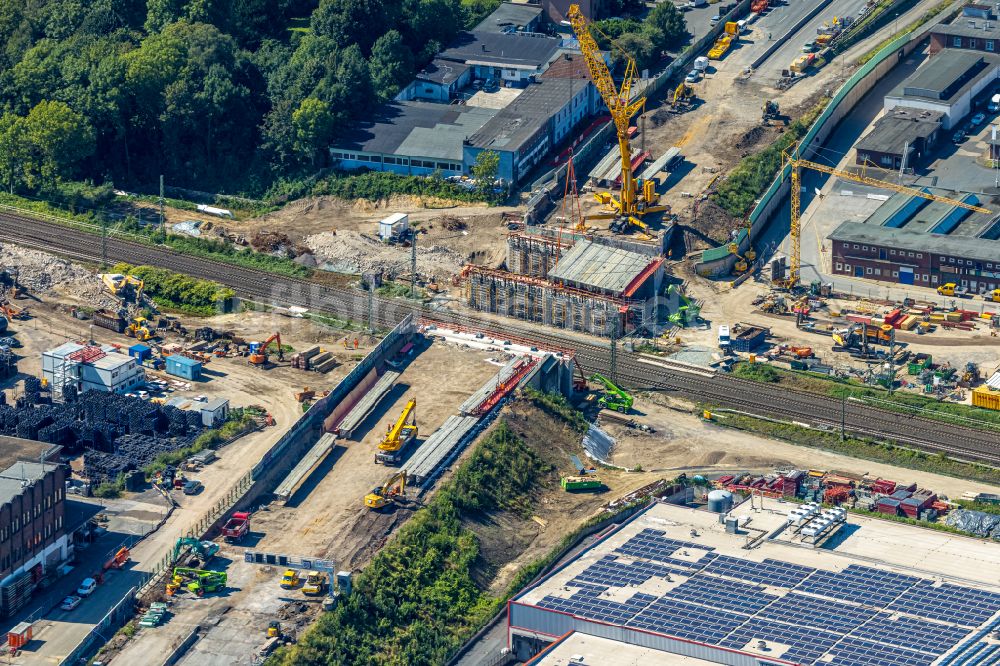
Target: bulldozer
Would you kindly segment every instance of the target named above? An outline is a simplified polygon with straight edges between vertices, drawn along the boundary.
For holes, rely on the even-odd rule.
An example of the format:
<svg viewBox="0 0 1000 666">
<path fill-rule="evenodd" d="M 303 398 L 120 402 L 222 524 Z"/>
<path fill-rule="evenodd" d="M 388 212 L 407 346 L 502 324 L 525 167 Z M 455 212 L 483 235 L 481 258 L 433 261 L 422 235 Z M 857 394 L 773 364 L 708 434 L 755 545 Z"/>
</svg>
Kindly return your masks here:
<svg viewBox="0 0 1000 666">
<path fill-rule="evenodd" d="M 405 471 L 401 471 L 391 476 L 381 487 L 374 488 L 370 493 L 365 496 L 364 501 L 367 508 L 374 510 L 379 510 L 383 509 L 390 504 L 398 501 L 405 496 L 405 487 L 407 479 L 407 475 Z"/>
</svg>

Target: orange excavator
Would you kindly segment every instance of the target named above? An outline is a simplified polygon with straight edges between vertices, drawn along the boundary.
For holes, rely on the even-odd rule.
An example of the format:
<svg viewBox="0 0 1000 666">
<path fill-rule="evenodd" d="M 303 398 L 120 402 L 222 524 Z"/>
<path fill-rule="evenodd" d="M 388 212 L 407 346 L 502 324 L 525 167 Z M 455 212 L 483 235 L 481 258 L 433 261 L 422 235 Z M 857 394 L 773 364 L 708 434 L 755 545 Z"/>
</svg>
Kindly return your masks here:
<svg viewBox="0 0 1000 666">
<path fill-rule="evenodd" d="M 277 342 L 277 355 L 279 360 L 283 360 L 283 353 L 280 333 L 274 333 L 263 343 L 257 346 L 252 342 L 248 361 L 250 365 L 259 366 L 264 366 L 268 361 L 268 356 L 267 349 L 272 342 Z"/>
</svg>

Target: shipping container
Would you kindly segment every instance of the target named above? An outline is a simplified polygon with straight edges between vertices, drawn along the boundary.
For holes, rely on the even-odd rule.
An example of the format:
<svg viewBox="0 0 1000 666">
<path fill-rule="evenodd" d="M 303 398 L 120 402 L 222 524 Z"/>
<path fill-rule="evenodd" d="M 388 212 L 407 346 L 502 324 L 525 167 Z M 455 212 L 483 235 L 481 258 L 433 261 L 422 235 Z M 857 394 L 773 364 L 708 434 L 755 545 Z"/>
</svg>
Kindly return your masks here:
<svg viewBox="0 0 1000 666">
<path fill-rule="evenodd" d="M 754 350 L 764 343 L 769 332 L 766 328 L 754 327 L 745 327 L 738 332 L 733 336 L 731 341 L 732 349 L 739 352 L 750 352 Z"/>
<path fill-rule="evenodd" d="M 995 391 L 985 386 L 981 386 L 974 389 L 972 393 L 972 405 L 979 407 L 994 410 L 1000 410 L 1000 391 Z"/>
</svg>

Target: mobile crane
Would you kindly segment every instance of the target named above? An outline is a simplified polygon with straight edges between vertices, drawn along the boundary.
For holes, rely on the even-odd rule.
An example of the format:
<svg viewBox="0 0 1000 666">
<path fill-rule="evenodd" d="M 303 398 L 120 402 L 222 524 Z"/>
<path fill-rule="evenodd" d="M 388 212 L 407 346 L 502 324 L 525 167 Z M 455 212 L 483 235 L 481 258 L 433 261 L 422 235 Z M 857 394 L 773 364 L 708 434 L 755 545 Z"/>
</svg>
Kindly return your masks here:
<svg viewBox="0 0 1000 666">
<path fill-rule="evenodd" d="M 259 366 L 264 366 L 268 361 L 268 356 L 267 349 L 272 342 L 277 342 L 277 355 L 279 360 L 283 360 L 283 353 L 280 332 L 277 332 L 272 335 L 263 343 L 255 348 L 255 343 L 251 343 L 251 352 L 248 361 L 250 365 Z"/>
<path fill-rule="evenodd" d="M 790 166 L 791 192 L 790 236 L 791 252 L 788 277 L 779 285 L 791 289 L 799 284 L 801 264 L 800 213 L 801 178 L 800 169 L 805 168 L 848 180 L 948 204 L 957 207 L 985 214 L 991 214 L 990 210 L 974 205 L 901 185 L 872 178 L 862 174 L 856 174 L 799 158 L 796 153 L 786 151 L 783 155 L 783 170 L 785 165 Z"/>
<path fill-rule="evenodd" d="M 633 396 L 627 393 L 618 387 L 609 379 L 598 373 L 594 373 L 588 380 L 599 383 L 604 386 L 605 392 L 597 402 L 601 408 L 609 409 L 623 413 L 627 413 L 631 410 L 634 400 Z"/>
<path fill-rule="evenodd" d="M 627 62 L 621 87 L 616 86 L 598 45 L 590 30 L 591 24 L 582 13 L 578 4 L 571 4 L 566 15 L 578 40 L 592 79 L 608 109 L 615 125 L 622 168 L 620 199 L 607 192 L 594 193 L 597 200 L 606 205 L 613 211 L 612 216 L 625 218 L 630 221 L 647 213 L 667 211 L 668 206 L 654 206 L 643 200 L 632 170 L 632 153 L 629 135 L 630 120 L 645 104 L 645 96 L 631 100 L 632 86 L 637 74 L 637 66 L 633 58 L 626 54 Z M 607 218 L 607 215 L 594 215 L 591 219 Z M 628 228 L 628 224 L 618 226 L 622 231 Z"/>
<path fill-rule="evenodd" d="M 416 439 L 418 432 L 415 410 L 416 404 L 415 399 L 411 399 L 405 405 L 396 423 L 390 427 L 379 445 L 375 457 L 375 463 L 394 465 L 401 461 L 403 449 Z"/>
<path fill-rule="evenodd" d="M 406 471 L 401 471 L 391 476 L 382 486 L 375 488 L 368 494 L 364 497 L 365 506 L 370 509 L 377 510 L 383 509 L 389 504 L 396 501 L 404 496 L 407 477 Z"/>
</svg>

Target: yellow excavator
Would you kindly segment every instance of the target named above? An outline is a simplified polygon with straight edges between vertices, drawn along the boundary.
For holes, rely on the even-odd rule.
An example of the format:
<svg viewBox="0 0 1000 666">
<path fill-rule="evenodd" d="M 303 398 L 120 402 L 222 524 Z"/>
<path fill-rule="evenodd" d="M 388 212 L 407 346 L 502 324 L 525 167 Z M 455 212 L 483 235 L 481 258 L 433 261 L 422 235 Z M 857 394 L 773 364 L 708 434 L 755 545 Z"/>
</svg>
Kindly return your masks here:
<svg viewBox="0 0 1000 666">
<path fill-rule="evenodd" d="M 747 249 L 745 255 L 741 256 L 738 251 L 738 243 L 730 243 L 728 246 L 730 253 L 736 256 L 737 260 L 734 266 L 734 272 L 738 274 L 742 274 L 748 271 L 753 262 L 756 258 L 756 254 L 752 247 Z"/>
<path fill-rule="evenodd" d="M 398 500 L 405 496 L 405 488 L 407 479 L 407 475 L 405 471 L 401 471 L 391 476 L 381 487 L 376 487 L 365 497 L 364 501 L 367 508 L 375 510 L 383 509 L 389 504 Z"/>
<path fill-rule="evenodd" d="M 105 273 L 100 275 L 100 278 L 111 293 L 115 296 L 126 300 L 130 299 L 139 304 L 144 288 L 144 281 L 132 275 L 114 274 Z"/>
<path fill-rule="evenodd" d="M 390 465 L 400 464 L 404 448 L 417 438 L 418 430 L 415 411 L 416 405 L 415 399 L 410 399 L 404 407 L 396 423 L 390 427 L 380 443 L 375 456 L 375 462 Z"/>
<path fill-rule="evenodd" d="M 685 82 L 682 81 L 675 89 L 672 101 L 671 107 L 675 109 L 681 104 L 688 105 L 694 96 L 694 89 Z"/>
</svg>

